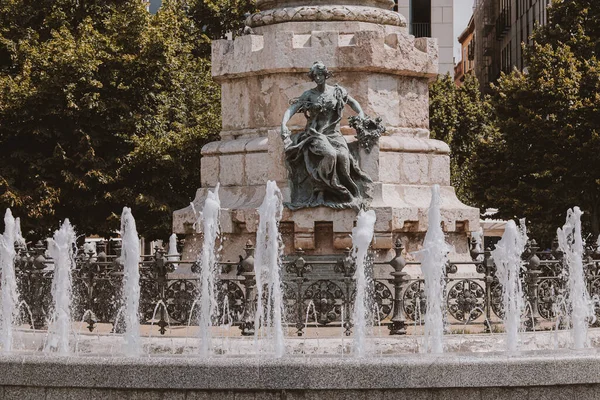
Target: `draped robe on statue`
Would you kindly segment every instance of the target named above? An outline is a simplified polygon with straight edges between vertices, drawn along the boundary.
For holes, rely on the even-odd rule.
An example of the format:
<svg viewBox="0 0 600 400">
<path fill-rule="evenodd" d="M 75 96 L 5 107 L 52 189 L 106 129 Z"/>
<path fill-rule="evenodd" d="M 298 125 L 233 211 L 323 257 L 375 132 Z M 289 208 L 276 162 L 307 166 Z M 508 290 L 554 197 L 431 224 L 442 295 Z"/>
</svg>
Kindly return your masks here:
<svg viewBox="0 0 600 400">
<path fill-rule="evenodd" d="M 286 148 L 286 158 L 291 176 L 291 202 L 285 205 L 291 209 L 322 206 L 342 209 L 347 208 L 359 209 L 367 206 L 372 197 L 367 192 L 372 181 L 360 168 L 355 156 L 350 150 L 346 141 L 340 131 L 340 124 L 344 107 L 348 101 L 348 95 L 344 87 L 328 85 L 323 93 L 315 89 L 310 89 L 292 101 L 300 103 L 298 113 L 302 112 L 308 120 L 304 131 L 292 136 L 292 144 Z"/>
</svg>

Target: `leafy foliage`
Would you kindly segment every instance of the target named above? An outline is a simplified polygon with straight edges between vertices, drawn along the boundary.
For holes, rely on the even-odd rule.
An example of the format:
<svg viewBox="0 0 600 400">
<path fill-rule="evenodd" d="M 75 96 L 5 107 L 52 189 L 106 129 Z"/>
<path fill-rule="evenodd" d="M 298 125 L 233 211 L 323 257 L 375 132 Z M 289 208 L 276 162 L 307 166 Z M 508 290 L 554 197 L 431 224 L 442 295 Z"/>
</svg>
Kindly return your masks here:
<svg viewBox="0 0 600 400">
<path fill-rule="evenodd" d="M 22 218 L 24 231 L 32 237 L 46 235 L 64 218 L 70 218 L 80 233 L 110 235 L 117 227 L 121 206 L 130 205 L 136 216 L 140 233 L 150 238 L 167 236 L 170 229 L 171 212 L 189 202 L 199 181 L 200 149 L 207 140 L 214 139 L 220 128 L 219 89 L 210 79 L 210 63 L 194 54 L 198 38 L 194 31 L 194 24 L 177 1 L 166 1 L 156 15 L 149 15 L 139 0 L 8 0 L 0 3 L 0 208 L 9 207 Z"/>
<path fill-rule="evenodd" d="M 479 89 L 479 84 L 475 76 L 471 74 L 466 75 L 465 80 L 460 87 L 456 86 L 451 76 L 447 74 L 433 82 L 430 88 L 430 126 L 432 138 L 444 141 L 450 146 L 451 154 L 451 183 L 455 188 L 459 199 L 468 204 L 472 204 L 471 188 L 472 184 L 471 162 L 476 144 L 483 132 L 488 129 L 490 110 L 489 105 L 481 96 Z"/>
<path fill-rule="evenodd" d="M 498 206 L 501 217 L 527 216 L 535 237 L 540 237 L 547 247 L 554 237 L 557 227 L 563 225 L 567 208 L 579 205 L 584 212 L 585 222 L 594 235 L 600 234 L 600 169 L 595 161 L 600 151 L 600 66 L 597 58 L 600 51 L 600 11 L 595 0 L 555 0 L 549 10 L 549 23 L 533 32 L 533 45 L 525 49 L 526 73 L 515 71 L 508 75 L 502 75 L 493 91 L 491 102 L 496 114 L 496 129 L 489 129 L 478 143 L 473 164 L 475 181 L 483 183 L 480 187 L 472 186 L 473 195 L 479 206 Z"/>
<path fill-rule="evenodd" d="M 227 34 L 235 35 L 241 32 L 244 27 L 244 22 L 247 15 L 256 11 L 254 0 L 190 0 L 187 10 L 190 17 L 195 23 L 199 38 L 196 50 L 198 55 L 206 57 L 210 56 L 210 46 L 211 40 L 225 38 Z"/>
</svg>

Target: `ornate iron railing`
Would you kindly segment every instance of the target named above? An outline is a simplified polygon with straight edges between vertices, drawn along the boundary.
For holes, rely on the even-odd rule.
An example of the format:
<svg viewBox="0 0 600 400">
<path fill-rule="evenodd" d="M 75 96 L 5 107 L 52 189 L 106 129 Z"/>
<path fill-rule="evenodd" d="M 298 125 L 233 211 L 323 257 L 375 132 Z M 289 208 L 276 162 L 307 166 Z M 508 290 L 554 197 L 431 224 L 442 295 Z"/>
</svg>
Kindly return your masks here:
<svg viewBox="0 0 600 400">
<path fill-rule="evenodd" d="M 282 260 L 284 298 L 286 323 L 295 328 L 297 336 L 302 336 L 307 325 L 330 325 L 343 326 L 347 335 L 352 332 L 351 318 L 355 286 L 353 277 L 355 266 L 350 250 L 340 256 L 313 256 L 300 250 Z M 195 325 L 197 319 L 194 306 L 198 295 L 200 266 L 195 262 L 182 261 L 167 255 L 157 247 L 153 255 L 141 257 L 140 266 L 140 318 L 143 323 L 156 325 L 162 335 L 170 325 Z M 117 333 L 123 329 L 120 316 L 123 270 L 119 245 L 115 246 L 114 254 L 106 255 L 106 243 L 98 243 L 97 253 L 80 251 L 72 274 L 74 299 L 72 315 L 75 319 L 87 323 L 88 330 L 93 331 L 98 323 L 111 323 Z M 480 252 L 471 250 L 472 261 L 449 263 L 446 267 L 447 277 L 445 298 L 448 321 L 458 324 L 478 323 L 484 325 L 486 331 L 491 331 L 492 324 L 502 319 L 502 288 L 495 274 L 496 268 L 488 250 Z M 408 325 L 421 323 L 426 309 L 426 299 L 423 280 L 404 271 L 407 266 L 417 264 L 404 260 L 402 242 L 396 241 L 395 256 L 388 262 L 376 262 L 370 257 L 367 274 L 371 279 L 371 297 L 374 323 L 388 326 L 391 334 L 405 334 Z M 532 240 L 523 255 L 525 267 L 521 272 L 528 313 L 524 316 L 528 329 L 538 329 L 542 320 L 553 321 L 564 327 L 565 321 L 556 319 L 566 315 L 566 278 L 563 274 L 563 255 L 558 251 L 540 251 Z M 215 325 L 232 324 L 239 326 L 242 335 L 252 335 L 254 331 L 254 312 L 256 301 L 256 280 L 254 274 L 254 249 L 249 242 L 238 262 L 221 262 L 218 290 L 218 312 L 214 319 Z M 46 258 L 44 245 L 39 243 L 32 248 L 19 248 L 16 260 L 16 271 L 21 298 L 21 320 L 34 328 L 44 328 L 50 315 L 53 260 Z M 600 262 L 597 249 L 587 249 L 584 266 L 589 293 L 596 301 L 596 315 L 600 316 Z M 469 264 L 477 272 L 466 278 L 457 272 Z"/>
</svg>

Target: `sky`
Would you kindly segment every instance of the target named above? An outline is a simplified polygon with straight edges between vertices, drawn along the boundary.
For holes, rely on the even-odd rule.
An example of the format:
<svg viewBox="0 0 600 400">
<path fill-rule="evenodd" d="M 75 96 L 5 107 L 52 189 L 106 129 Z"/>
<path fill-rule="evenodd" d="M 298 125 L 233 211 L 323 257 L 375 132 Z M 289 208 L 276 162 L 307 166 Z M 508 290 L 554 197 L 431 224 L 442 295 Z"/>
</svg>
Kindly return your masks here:
<svg viewBox="0 0 600 400">
<path fill-rule="evenodd" d="M 472 14 L 472 9 L 474 0 L 454 0 L 454 6 L 453 10 L 454 16 L 454 39 L 455 43 L 454 48 L 454 52 L 455 64 L 460 61 L 460 45 L 458 41 L 458 37 L 464 29 L 465 29 Z"/>
</svg>

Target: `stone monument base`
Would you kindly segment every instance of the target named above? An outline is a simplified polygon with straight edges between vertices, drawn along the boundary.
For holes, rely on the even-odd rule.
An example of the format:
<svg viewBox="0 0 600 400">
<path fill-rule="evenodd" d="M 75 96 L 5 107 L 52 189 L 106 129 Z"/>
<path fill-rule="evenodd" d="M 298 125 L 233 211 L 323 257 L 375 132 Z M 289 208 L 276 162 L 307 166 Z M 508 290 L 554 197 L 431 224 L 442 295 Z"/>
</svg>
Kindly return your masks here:
<svg viewBox="0 0 600 400">
<path fill-rule="evenodd" d="M 431 184 L 440 185 L 443 228 L 450 244 L 455 246 L 453 258 L 457 260 L 468 260 L 468 232 L 478 229 L 479 213 L 477 209 L 466 206 L 457 199 L 449 180 L 449 150 L 446 144 L 436 140 L 402 136 L 385 136 L 380 139 L 380 144 L 366 154 L 361 150 L 361 166 L 375 180 L 371 207 L 377 214 L 373 247 L 381 258 L 388 258 L 396 239 L 400 238 L 408 252 L 419 249 L 428 226 L 427 213 L 431 197 Z M 282 144 L 277 132 L 271 131 L 268 137 L 209 143 L 203 150 L 202 171 L 203 182 L 194 199 L 194 210 L 201 211 L 209 189 L 213 190 L 218 183 L 222 185 L 219 190 L 222 209 L 220 224 L 222 233 L 226 239 L 223 260 L 236 260 L 248 240 L 255 241 L 258 219 L 257 208 L 261 205 L 265 191 L 264 182 L 270 177 L 280 177 L 276 181 L 282 192 L 285 201 L 289 201 L 290 193 L 282 158 Z M 352 246 L 350 235 L 358 212 L 350 209 L 340 210 L 324 207 L 317 207 L 292 211 L 285 208 L 280 227 L 285 246 L 284 252 L 288 254 L 300 248 L 311 254 L 337 254 Z M 193 209 L 189 207 L 174 212 L 174 232 L 188 234 L 183 258 L 195 259 L 201 243 Z M 348 143 L 355 139 L 351 136 L 346 136 Z"/>
</svg>

